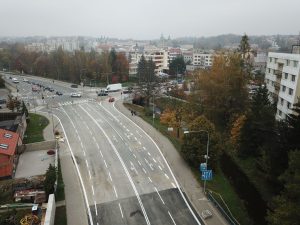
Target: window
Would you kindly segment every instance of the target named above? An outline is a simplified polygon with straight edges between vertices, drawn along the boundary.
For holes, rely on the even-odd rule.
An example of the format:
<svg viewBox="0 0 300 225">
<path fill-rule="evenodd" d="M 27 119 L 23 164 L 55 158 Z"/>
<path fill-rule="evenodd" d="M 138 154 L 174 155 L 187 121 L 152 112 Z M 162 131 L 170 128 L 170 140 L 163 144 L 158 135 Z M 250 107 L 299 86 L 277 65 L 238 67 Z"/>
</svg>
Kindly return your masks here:
<svg viewBox="0 0 300 225">
<path fill-rule="evenodd" d="M 290 109 L 291 105 L 291 103 L 289 102 L 287 102 L 287 108 Z"/>
<path fill-rule="evenodd" d="M 298 61 L 294 61 L 294 67 L 297 67 L 298 65 Z"/>
<path fill-rule="evenodd" d="M 288 79 L 288 73 L 285 73 L 285 79 Z"/>
<path fill-rule="evenodd" d="M 5 133 L 4 136 L 6 138 L 12 138 L 12 135 L 8 133 Z"/>
<path fill-rule="evenodd" d="M 293 95 L 293 89 L 289 88 L 289 95 Z"/>
<path fill-rule="evenodd" d="M 270 56 L 269 61 L 270 62 L 272 62 L 272 58 Z"/>
<path fill-rule="evenodd" d="M 271 69 L 269 67 L 268 69 L 268 73 L 270 73 Z"/>
<path fill-rule="evenodd" d="M 282 85 L 282 92 L 285 92 L 286 90 L 286 86 Z"/>
<path fill-rule="evenodd" d="M 269 84 L 269 79 L 266 79 L 267 84 Z"/>
<path fill-rule="evenodd" d="M 297 76 L 293 75 L 291 77 L 292 82 L 293 81 L 295 81 L 295 77 Z"/>
<path fill-rule="evenodd" d="M 284 103 L 284 99 L 282 98 L 280 98 L 280 104 L 283 105 Z"/>
<path fill-rule="evenodd" d="M 275 58 L 275 63 L 277 63 L 277 58 Z"/>
<path fill-rule="evenodd" d="M 289 66 L 290 64 L 290 60 L 286 60 L 286 65 Z"/>
</svg>

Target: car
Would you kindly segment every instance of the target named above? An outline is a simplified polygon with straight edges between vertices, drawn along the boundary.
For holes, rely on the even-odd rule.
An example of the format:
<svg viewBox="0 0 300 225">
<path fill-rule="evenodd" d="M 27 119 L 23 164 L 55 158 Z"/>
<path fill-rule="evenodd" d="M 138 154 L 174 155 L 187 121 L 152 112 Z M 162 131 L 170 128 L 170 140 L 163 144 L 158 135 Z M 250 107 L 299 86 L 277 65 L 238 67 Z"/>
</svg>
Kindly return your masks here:
<svg viewBox="0 0 300 225">
<path fill-rule="evenodd" d="M 206 210 L 205 210 L 201 212 L 201 215 L 204 220 L 205 220 L 212 217 L 214 215 L 210 212 L 212 211 Z"/>
<path fill-rule="evenodd" d="M 99 96 L 107 96 L 109 94 L 105 92 L 106 91 L 101 90 L 96 94 Z"/>
<path fill-rule="evenodd" d="M 25 78 L 23 78 L 23 82 L 27 82 L 29 81 Z"/>
<path fill-rule="evenodd" d="M 56 91 L 56 95 L 60 95 L 59 96 L 63 95 L 63 93 L 59 91 Z"/>
<path fill-rule="evenodd" d="M 71 97 L 81 97 L 81 94 L 79 93 L 71 93 Z"/>
<path fill-rule="evenodd" d="M 18 79 L 16 78 L 12 78 L 13 83 L 19 83 Z"/>
<path fill-rule="evenodd" d="M 51 86 L 49 89 L 50 92 L 53 92 L 54 90 Z"/>
<path fill-rule="evenodd" d="M 110 102 L 114 102 L 116 100 L 112 97 L 110 97 L 108 101 Z"/>
<path fill-rule="evenodd" d="M 71 88 L 78 88 L 78 85 L 74 84 L 73 85 L 72 83 Z"/>
</svg>

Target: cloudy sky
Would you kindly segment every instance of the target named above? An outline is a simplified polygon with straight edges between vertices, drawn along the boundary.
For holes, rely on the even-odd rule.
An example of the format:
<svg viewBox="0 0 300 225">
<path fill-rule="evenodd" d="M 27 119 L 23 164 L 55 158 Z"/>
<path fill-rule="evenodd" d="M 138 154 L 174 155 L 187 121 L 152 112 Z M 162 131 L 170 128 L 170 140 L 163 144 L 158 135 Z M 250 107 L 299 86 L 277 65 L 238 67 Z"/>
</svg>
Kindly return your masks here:
<svg viewBox="0 0 300 225">
<path fill-rule="evenodd" d="M 0 36 L 30 36 L 34 35 L 55 36 L 81 35 L 94 37 L 105 36 L 120 38 L 149 39 L 159 38 L 162 33 L 166 38 L 169 34 L 172 38 L 187 36 L 210 36 L 229 33 L 238 34 L 246 33 L 250 35 L 273 34 L 298 34 L 300 30 L 300 21 L 299 17 L 300 7 L 300 0 L 0 0 Z"/>
</svg>

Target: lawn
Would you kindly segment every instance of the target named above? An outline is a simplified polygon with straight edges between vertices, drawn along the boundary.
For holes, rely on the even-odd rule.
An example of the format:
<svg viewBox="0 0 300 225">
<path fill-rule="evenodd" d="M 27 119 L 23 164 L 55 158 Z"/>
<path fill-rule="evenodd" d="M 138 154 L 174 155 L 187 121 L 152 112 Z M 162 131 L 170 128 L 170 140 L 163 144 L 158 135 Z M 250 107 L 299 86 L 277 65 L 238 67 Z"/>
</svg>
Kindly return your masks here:
<svg viewBox="0 0 300 225">
<path fill-rule="evenodd" d="M 242 200 L 238 196 L 231 185 L 222 172 L 218 167 L 218 170 L 214 172 L 214 176 L 212 181 L 207 181 L 207 189 L 212 191 L 214 193 L 214 197 L 218 200 L 219 204 L 224 208 L 227 213 L 229 213 L 225 205 L 226 204 L 229 209 L 234 217 L 238 220 L 240 224 L 245 224 L 249 225 L 253 224 L 247 213 L 246 209 Z M 154 127 L 158 130 L 170 140 L 179 153 L 181 149 L 181 140 L 176 138 L 169 132 L 167 130 L 168 127 L 160 123 L 159 118 L 155 118 L 154 123 Z M 141 107 L 132 104 L 124 103 L 125 107 L 135 110 L 138 114 L 143 119 L 150 124 L 153 125 L 153 121 L 152 116 L 145 116 L 145 110 Z M 203 186 L 203 181 L 201 181 L 200 176 L 198 169 L 192 169 L 194 175 L 197 179 L 201 186 Z M 222 199 L 226 202 L 224 205 Z M 220 197 L 221 194 L 222 200 Z"/>
<path fill-rule="evenodd" d="M 55 220 L 54 225 L 67 225 L 67 221 L 66 208 L 65 206 L 61 206 L 56 208 L 55 216 Z"/>
<path fill-rule="evenodd" d="M 49 120 L 45 117 L 37 114 L 30 113 L 29 116 L 30 120 L 27 127 L 24 138 L 23 143 L 24 141 L 24 144 L 44 141 L 43 132 L 44 128 L 49 124 Z"/>
</svg>

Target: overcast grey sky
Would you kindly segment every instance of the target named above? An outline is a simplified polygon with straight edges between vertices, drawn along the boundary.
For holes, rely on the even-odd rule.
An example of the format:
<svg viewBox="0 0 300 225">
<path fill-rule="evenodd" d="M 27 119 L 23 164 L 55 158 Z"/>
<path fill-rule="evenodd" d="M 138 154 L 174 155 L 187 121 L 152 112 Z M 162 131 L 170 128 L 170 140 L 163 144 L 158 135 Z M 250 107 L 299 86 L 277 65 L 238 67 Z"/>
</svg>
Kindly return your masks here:
<svg viewBox="0 0 300 225">
<path fill-rule="evenodd" d="M 273 34 L 297 34 L 300 30 L 300 0 L 0 0 L 0 36 L 30 36 L 34 35 L 55 36 L 81 35 L 94 37 L 105 36 L 120 38 L 147 39 L 159 38 L 162 32 L 166 38 L 169 34 L 173 38 L 187 36 L 211 36 L 230 33 L 239 34 L 246 33 L 250 35 Z"/>
</svg>

